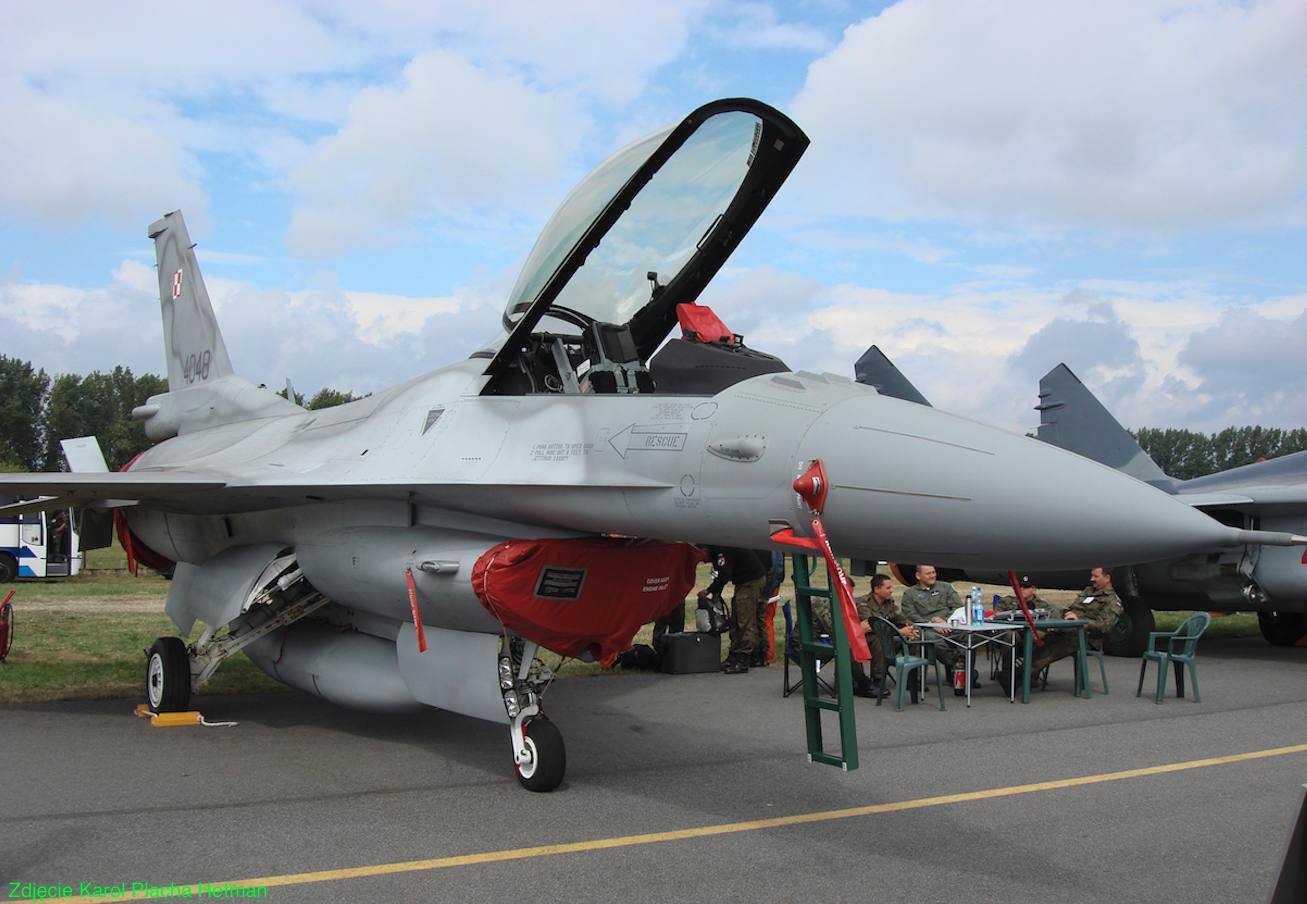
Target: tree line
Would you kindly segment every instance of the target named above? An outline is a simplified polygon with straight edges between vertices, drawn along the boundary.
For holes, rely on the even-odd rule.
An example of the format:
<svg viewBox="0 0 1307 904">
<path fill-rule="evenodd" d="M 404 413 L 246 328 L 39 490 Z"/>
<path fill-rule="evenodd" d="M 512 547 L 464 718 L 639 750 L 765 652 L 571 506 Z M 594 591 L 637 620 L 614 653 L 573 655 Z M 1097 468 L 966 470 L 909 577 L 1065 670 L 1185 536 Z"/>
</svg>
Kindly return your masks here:
<svg viewBox="0 0 1307 904">
<path fill-rule="evenodd" d="M 1165 474 L 1175 479 L 1186 480 L 1254 463 L 1259 460 L 1275 458 L 1292 453 L 1307 450 L 1307 428 L 1298 428 L 1290 430 L 1257 426 L 1230 427 L 1209 435 L 1181 429 L 1142 428 L 1132 435 Z"/>
<path fill-rule="evenodd" d="M 0 354 L 0 471 L 57 471 L 66 469 L 59 441 L 66 438 L 96 435 L 110 470 L 118 470 L 151 445 L 144 433 L 142 424 L 131 417 L 132 409 L 144 404 L 149 397 L 167 392 L 167 379 L 153 374 L 135 376 L 130 369 L 119 366 L 107 373 L 93 371 L 85 377 L 73 374 L 50 375 L 28 362 Z M 295 392 L 295 402 L 309 409 L 327 408 L 362 397 L 324 387 L 306 401 L 303 395 Z"/>
</svg>

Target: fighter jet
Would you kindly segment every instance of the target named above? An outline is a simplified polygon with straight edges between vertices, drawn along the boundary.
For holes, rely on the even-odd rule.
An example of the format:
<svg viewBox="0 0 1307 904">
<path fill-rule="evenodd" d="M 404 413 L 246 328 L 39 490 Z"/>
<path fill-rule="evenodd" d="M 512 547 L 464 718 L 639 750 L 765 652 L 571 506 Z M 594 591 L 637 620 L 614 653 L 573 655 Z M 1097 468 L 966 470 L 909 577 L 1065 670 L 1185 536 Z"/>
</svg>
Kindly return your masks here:
<svg viewBox="0 0 1307 904">
<path fill-rule="evenodd" d="M 1153 485 L 1232 527 L 1307 534 L 1307 451 L 1184 481 L 1169 478 L 1066 365 L 1061 363 L 1041 379 L 1038 409 L 1041 415 L 1039 439 L 1100 462 Z M 1136 612 L 1130 638 L 1119 637 L 1116 645 L 1124 655 L 1138 655 L 1153 625 L 1150 609 L 1192 609 L 1257 611 L 1262 635 L 1272 644 L 1287 646 L 1302 643 L 1307 636 L 1307 566 L 1298 550 L 1252 542 L 1235 548 L 1211 548 L 1130 567 L 1116 581 L 1148 604 Z M 1085 578 L 1048 575 L 1041 586 L 1082 586 Z"/>
<path fill-rule="evenodd" d="M 626 647 L 637 628 L 681 604 L 694 579 L 699 544 L 766 548 L 778 522 L 812 537 L 811 514 L 793 483 L 820 460 L 829 481 L 822 515 L 829 540 L 841 555 L 981 567 L 1080 567 L 1093 561 L 1153 561 L 1195 548 L 1255 542 L 1262 535 L 1225 526 L 1143 483 L 1049 445 L 877 392 L 841 376 L 789 371 L 780 360 L 750 348 L 696 300 L 769 203 L 809 143 L 785 115 L 755 100 L 716 101 L 614 153 L 576 186 L 547 223 L 505 305 L 501 335 L 466 359 L 359 401 L 311 412 L 234 373 L 180 211 L 153 223 L 169 388 L 133 412 L 155 445 L 117 474 L 83 453 L 73 473 L 0 475 L 0 489 L 44 497 L 9 510 L 82 506 L 85 544 L 107 543 L 111 519 L 130 557 L 153 567 L 177 563 L 165 610 L 184 637 L 201 622 L 200 640 L 161 637 L 147 654 L 147 697 L 155 711 L 186 709 L 191 694 L 238 648 L 279 681 L 347 706 L 397 712 L 429 705 L 508 725 L 516 774 L 528 790 L 551 791 L 563 780 L 566 756 L 561 734 L 540 708 L 552 674 L 537 653 L 596 658 Z"/>
</svg>

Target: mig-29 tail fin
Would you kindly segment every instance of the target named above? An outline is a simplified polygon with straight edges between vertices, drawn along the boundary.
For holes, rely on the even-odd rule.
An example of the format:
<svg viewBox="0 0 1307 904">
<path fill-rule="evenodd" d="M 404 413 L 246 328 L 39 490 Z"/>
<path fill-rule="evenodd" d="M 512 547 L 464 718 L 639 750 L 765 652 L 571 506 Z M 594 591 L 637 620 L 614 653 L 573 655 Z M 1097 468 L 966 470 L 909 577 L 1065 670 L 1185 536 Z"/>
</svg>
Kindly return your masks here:
<svg viewBox="0 0 1307 904">
<path fill-rule="evenodd" d="M 1060 364 L 1040 380 L 1039 405 L 1034 409 L 1040 412 L 1041 420 L 1037 435 L 1040 440 L 1108 466 L 1168 492 L 1174 492 L 1174 481 L 1163 472 L 1128 432 L 1070 370 L 1065 364 Z"/>
<path fill-rule="evenodd" d="M 133 411 L 133 416 L 144 421 L 146 435 L 157 441 L 195 429 L 301 410 L 298 406 L 234 373 L 181 212 L 172 210 L 149 227 L 148 235 L 155 242 L 169 392 L 149 399 L 147 403 Z"/>
<path fill-rule="evenodd" d="M 872 386 L 881 394 L 922 405 L 932 407 L 929 402 L 876 345 L 872 345 L 855 363 L 855 376 L 856 382 Z"/>
</svg>

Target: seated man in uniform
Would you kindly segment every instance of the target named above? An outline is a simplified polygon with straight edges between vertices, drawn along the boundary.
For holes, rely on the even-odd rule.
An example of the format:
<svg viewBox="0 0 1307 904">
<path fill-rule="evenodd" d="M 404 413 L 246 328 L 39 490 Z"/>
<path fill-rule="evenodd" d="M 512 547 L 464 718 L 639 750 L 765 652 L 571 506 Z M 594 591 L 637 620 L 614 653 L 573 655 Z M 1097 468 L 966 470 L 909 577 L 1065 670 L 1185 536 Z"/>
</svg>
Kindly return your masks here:
<svg viewBox="0 0 1307 904">
<path fill-rule="evenodd" d="M 1060 606 L 1044 599 L 1038 595 L 1038 589 L 1029 575 L 1018 578 L 1018 585 L 1027 609 L 1033 612 L 1038 609 L 1047 609 L 1051 618 L 1063 618 L 1063 611 Z M 1010 670 L 1011 652 L 1004 648 L 1000 667 L 993 676 L 1004 686 L 1011 686 Z M 1014 611 L 1021 611 L 1016 596 L 1010 594 L 998 600 L 995 605 L 995 612 Z M 1003 637 L 1011 637 L 1009 632 Z"/>
<path fill-rule="evenodd" d="M 892 580 L 888 575 L 876 574 L 871 579 L 871 593 L 857 600 L 858 613 L 868 646 L 872 655 L 870 679 L 866 674 L 861 663 L 853 659 L 853 673 L 854 695 L 869 697 L 874 696 L 883 676 L 885 667 L 885 654 L 870 623 L 872 617 L 883 617 L 892 623 L 907 640 L 915 640 L 918 636 L 917 630 L 902 612 L 892 595 L 893 585 Z"/>
<path fill-rule="evenodd" d="M 936 659 L 951 671 L 957 662 L 963 658 L 957 647 L 945 638 L 950 632 L 946 621 L 952 613 L 962 606 L 962 602 L 956 590 L 951 584 L 938 582 L 936 568 L 932 565 L 918 565 L 915 572 L 918 583 L 904 591 L 900 599 L 901 609 L 910 622 L 919 624 L 930 622 L 941 626 L 924 632 L 925 639 L 934 640 Z"/>
<path fill-rule="evenodd" d="M 1086 644 L 1089 649 L 1099 650 L 1106 635 L 1110 634 L 1122 609 L 1119 598 L 1113 589 L 1110 569 L 1096 567 L 1091 570 L 1090 584 L 1061 616 L 1068 620 L 1087 620 L 1090 624 L 1086 632 Z M 1032 674 L 1036 674 L 1054 661 L 1078 653 L 1079 640 L 1075 629 L 1051 629 L 1042 635 L 1043 645 L 1033 650 L 1031 666 Z"/>
<path fill-rule="evenodd" d="M 1018 579 L 1018 585 L 1027 609 L 1031 611 L 1038 609 L 1048 609 L 1050 618 L 1062 618 L 1062 607 L 1044 599 L 1038 595 L 1038 589 L 1029 576 L 1024 576 Z M 1020 607 L 1015 596 L 1010 594 L 998 600 L 995 604 L 995 611 L 1019 611 Z"/>
</svg>

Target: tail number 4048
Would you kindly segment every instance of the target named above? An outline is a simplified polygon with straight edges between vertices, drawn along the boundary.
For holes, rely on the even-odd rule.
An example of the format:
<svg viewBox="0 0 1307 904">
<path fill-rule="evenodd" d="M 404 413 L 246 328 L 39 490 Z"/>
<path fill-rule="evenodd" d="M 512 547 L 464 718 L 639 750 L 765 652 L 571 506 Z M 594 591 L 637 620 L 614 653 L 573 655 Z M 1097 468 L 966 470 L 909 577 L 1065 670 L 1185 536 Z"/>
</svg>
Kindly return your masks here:
<svg viewBox="0 0 1307 904">
<path fill-rule="evenodd" d="M 186 383 L 189 384 L 207 379 L 209 374 L 211 359 L 211 350 L 206 349 L 202 353 L 189 355 L 183 358 L 182 363 L 183 377 Z"/>
</svg>

